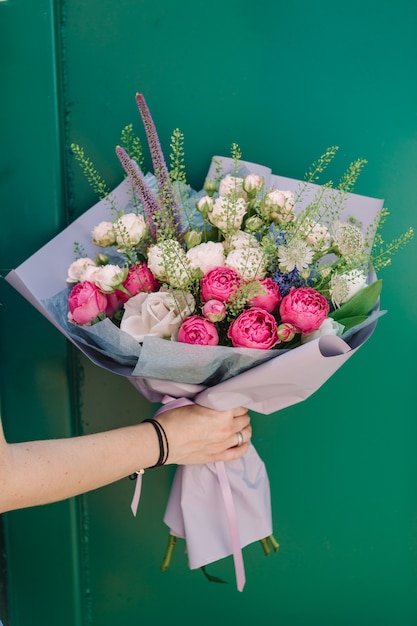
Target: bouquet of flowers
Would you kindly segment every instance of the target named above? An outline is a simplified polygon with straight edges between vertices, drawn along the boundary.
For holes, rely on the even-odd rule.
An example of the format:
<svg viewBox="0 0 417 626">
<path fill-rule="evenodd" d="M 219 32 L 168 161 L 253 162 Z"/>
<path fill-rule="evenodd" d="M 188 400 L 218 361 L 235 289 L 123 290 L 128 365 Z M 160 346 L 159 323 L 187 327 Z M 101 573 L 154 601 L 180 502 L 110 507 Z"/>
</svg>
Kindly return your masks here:
<svg viewBox="0 0 417 626">
<path fill-rule="evenodd" d="M 144 174 L 141 142 L 126 128 L 116 152 L 127 177 L 113 192 L 108 189 L 79 145 L 72 149 L 102 199 L 6 278 L 71 341 L 96 364 L 128 378 L 149 400 L 170 407 L 179 402 L 195 402 L 221 411 L 240 405 L 267 415 L 309 397 L 370 337 L 380 316 L 379 299 L 381 284 L 374 273 L 389 263 L 392 254 L 412 237 L 412 229 L 387 246 L 383 242 L 378 227 L 388 215 L 381 201 L 351 193 L 365 161 L 360 159 L 351 164 L 336 188 L 330 183 L 319 185 L 317 181 L 338 150 L 331 146 L 301 181 L 274 176 L 268 168 L 242 161 L 239 147 L 233 143 L 230 157 L 213 157 L 202 191 L 194 191 L 186 182 L 182 133 L 177 128 L 172 137 L 171 168 L 166 164 L 153 120 L 142 94 L 135 96 L 148 140 L 154 172 Z M 191 569 L 203 566 L 233 553 L 239 590 L 245 582 L 241 548 L 256 540 L 273 540 L 268 479 L 264 465 L 251 444 L 248 454 L 237 462 L 177 468 L 164 520 L 173 537 L 185 537 Z M 136 513 L 142 476 L 138 476 L 133 509 Z"/>
</svg>

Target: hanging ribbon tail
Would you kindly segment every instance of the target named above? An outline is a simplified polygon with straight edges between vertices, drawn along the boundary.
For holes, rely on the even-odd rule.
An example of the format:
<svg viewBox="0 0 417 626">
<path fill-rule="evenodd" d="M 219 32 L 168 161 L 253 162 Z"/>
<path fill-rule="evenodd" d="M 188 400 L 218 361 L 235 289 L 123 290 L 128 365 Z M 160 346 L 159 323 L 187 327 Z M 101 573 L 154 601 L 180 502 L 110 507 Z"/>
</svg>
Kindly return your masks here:
<svg viewBox="0 0 417 626">
<path fill-rule="evenodd" d="M 194 404 L 192 401 L 186 398 L 174 398 L 165 394 L 162 399 L 163 406 L 156 412 L 155 417 L 167 410 L 176 408 L 190 404 Z M 142 472 L 137 474 L 135 488 L 133 496 L 130 507 L 133 514 L 136 517 L 139 504 L 140 500 L 142 485 Z"/>
<path fill-rule="evenodd" d="M 136 481 L 134 493 L 131 504 L 131 510 L 134 516 L 136 517 L 140 499 L 142 484 L 142 473 L 138 473 L 136 479 Z"/>
<path fill-rule="evenodd" d="M 223 499 L 225 505 L 229 528 L 234 563 L 237 587 L 240 592 L 242 591 L 246 582 L 242 552 L 239 534 L 239 527 L 233 497 L 224 462 L 216 462 L 215 465 Z"/>
</svg>

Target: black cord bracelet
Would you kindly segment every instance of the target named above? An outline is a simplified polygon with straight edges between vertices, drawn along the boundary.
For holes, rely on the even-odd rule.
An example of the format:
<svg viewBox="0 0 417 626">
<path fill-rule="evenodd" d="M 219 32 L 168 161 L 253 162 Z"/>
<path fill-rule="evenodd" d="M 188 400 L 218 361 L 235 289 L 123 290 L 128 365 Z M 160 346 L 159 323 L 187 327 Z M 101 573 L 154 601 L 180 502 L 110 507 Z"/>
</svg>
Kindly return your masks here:
<svg viewBox="0 0 417 626">
<path fill-rule="evenodd" d="M 150 467 L 157 467 L 165 464 L 168 458 L 169 454 L 169 446 L 167 436 L 165 431 L 161 424 L 157 420 L 153 419 L 146 419 L 141 423 L 145 423 L 147 422 L 152 424 L 157 434 L 159 446 L 159 457 L 157 463 Z"/>
</svg>

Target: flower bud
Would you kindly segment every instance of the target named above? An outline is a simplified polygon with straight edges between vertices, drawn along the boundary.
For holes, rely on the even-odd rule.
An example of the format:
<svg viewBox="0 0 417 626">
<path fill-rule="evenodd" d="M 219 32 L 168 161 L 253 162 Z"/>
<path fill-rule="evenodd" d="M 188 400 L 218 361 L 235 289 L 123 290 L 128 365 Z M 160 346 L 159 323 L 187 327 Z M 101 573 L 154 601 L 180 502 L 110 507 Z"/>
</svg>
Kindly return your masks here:
<svg viewBox="0 0 417 626">
<path fill-rule="evenodd" d="M 294 325 L 290 323 L 283 323 L 279 325 L 277 329 L 277 333 L 279 340 L 285 342 L 289 342 L 294 338 L 297 331 Z"/>
<path fill-rule="evenodd" d="M 109 262 L 109 256 L 103 253 L 99 253 L 95 258 L 95 262 L 97 266 L 104 266 L 108 264 Z"/>
<path fill-rule="evenodd" d="M 206 179 L 204 185 L 204 189 L 207 193 L 209 197 L 212 197 L 213 195 L 217 190 L 217 185 L 215 180 L 211 179 Z"/>
<path fill-rule="evenodd" d="M 184 240 L 186 244 L 188 250 L 200 244 L 201 242 L 202 237 L 202 233 L 194 230 L 192 230 L 187 232 L 184 236 Z"/>
<path fill-rule="evenodd" d="M 202 310 L 204 317 L 213 323 L 222 321 L 225 317 L 227 312 L 224 303 L 220 301 L 215 299 L 211 299 L 205 303 Z"/>
<path fill-rule="evenodd" d="M 254 174 L 250 174 L 246 176 L 243 182 L 243 189 L 250 195 L 254 195 L 263 188 L 263 179 L 259 176 Z"/>
<path fill-rule="evenodd" d="M 209 196 L 204 196 L 198 200 L 197 205 L 196 203 L 197 208 L 205 219 L 207 218 L 208 213 L 212 211 L 214 203 L 214 200 Z"/>
<path fill-rule="evenodd" d="M 263 224 L 262 219 L 258 216 L 253 216 L 249 218 L 248 218 L 245 223 L 245 227 L 246 231 L 253 233 L 258 232 Z"/>
</svg>

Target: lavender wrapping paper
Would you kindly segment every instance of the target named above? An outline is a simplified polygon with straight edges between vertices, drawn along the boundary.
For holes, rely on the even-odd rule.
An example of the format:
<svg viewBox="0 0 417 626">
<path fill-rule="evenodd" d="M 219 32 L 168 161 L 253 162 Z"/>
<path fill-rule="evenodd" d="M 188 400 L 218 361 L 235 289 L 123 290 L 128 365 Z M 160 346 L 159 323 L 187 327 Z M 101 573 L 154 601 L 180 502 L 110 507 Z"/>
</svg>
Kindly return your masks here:
<svg viewBox="0 0 417 626">
<path fill-rule="evenodd" d="M 373 332 L 380 312 L 376 311 L 362 327 L 343 337 L 325 336 L 292 350 L 263 351 L 222 347 L 205 347 L 174 343 L 148 336 L 141 346 L 107 320 L 88 328 L 79 328 L 67 322 L 65 280 L 68 267 L 74 259 L 74 241 L 78 242 L 87 255 L 94 257 L 97 252 L 90 239 L 92 229 L 101 221 L 112 220 L 111 203 L 102 199 L 7 276 L 6 280 L 14 287 L 94 363 L 110 371 L 128 378 L 135 388 L 151 402 L 163 402 L 166 396 L 174 398 L 189 398 L 200 405 L 220 410 L 243 406 L 262 414 L 270 414 L 306 399 L 318 389 L 360 348 Z M 233 548 L 219 487 L 215 464 L 179 467 L 175 476 L 164 519 L 172 533 L 186 538 L 190 567 L 196 568 L 232 554 Z M 269 482 L 265 467 L 252 445 L 243 459 L 225 464 L 238 519 L 240 548 L 272 533 Z M 341 218 L 354 215 L 361 220 L 365 231 L 382 208 L 384 201 L 349 193 Z M 297 192 L 303 184 L 299 181 L 272 175 L 270 169 L 243 161 L 242 171 L 260 174 L 265 177 L 265 185 Z M 126 179 L 112 193 L 114 204 L 126 210 L 133 204 L 130 183 Z M 300 211 L 314 196 L 319 186 L 311 184 L 303 188 L 303 200 L 296 207 Z M 223 174 L 230 170 L 231 159 L 215 157 L 223 166 Z M 208 175 L 214 175 L 213 164 Z"/>
</svg>

